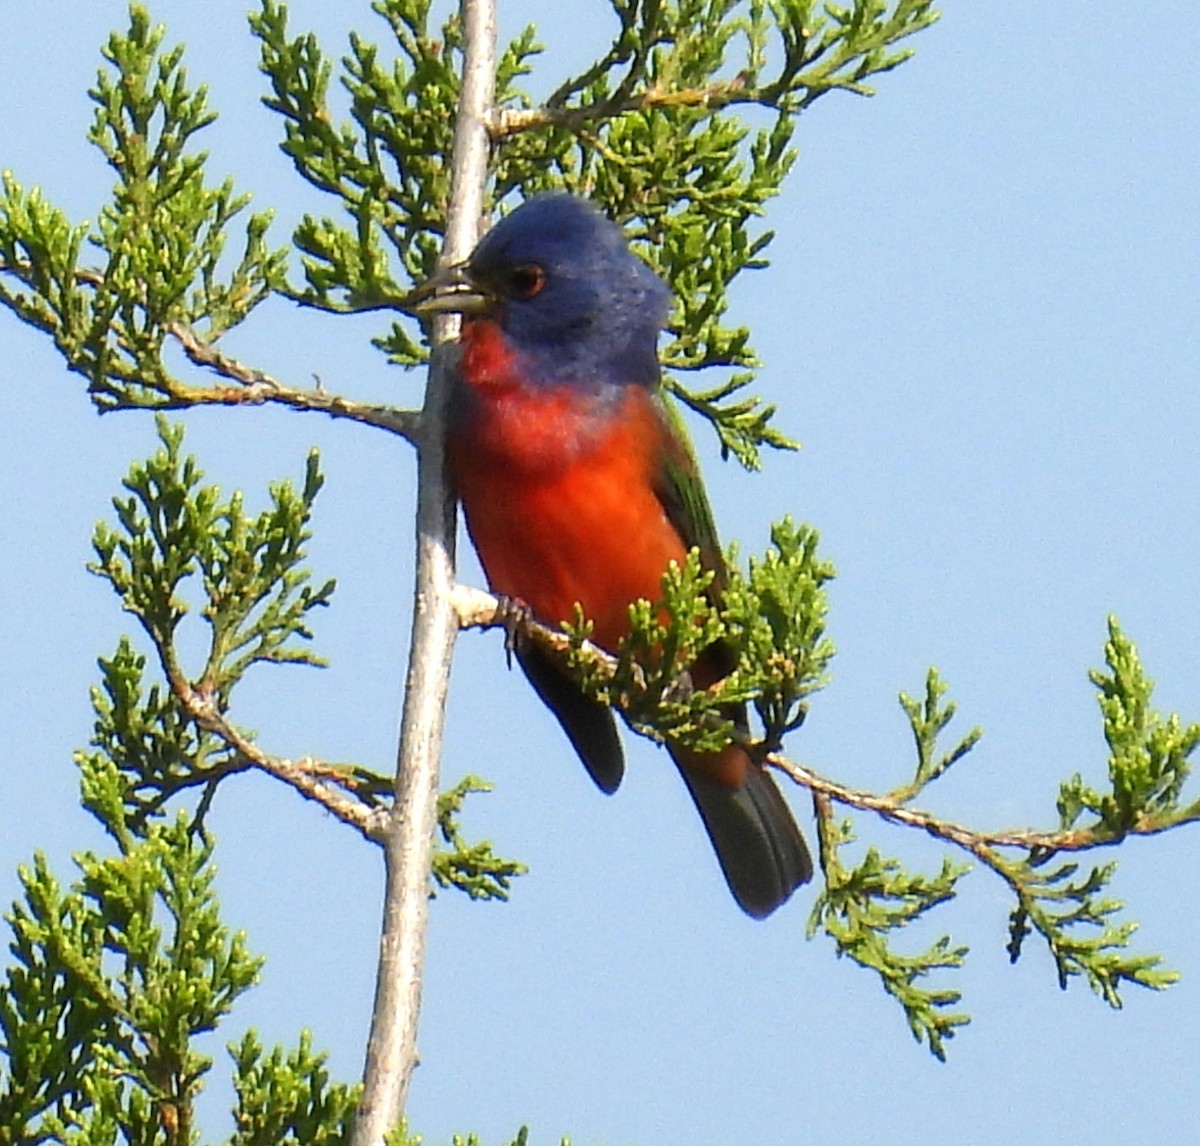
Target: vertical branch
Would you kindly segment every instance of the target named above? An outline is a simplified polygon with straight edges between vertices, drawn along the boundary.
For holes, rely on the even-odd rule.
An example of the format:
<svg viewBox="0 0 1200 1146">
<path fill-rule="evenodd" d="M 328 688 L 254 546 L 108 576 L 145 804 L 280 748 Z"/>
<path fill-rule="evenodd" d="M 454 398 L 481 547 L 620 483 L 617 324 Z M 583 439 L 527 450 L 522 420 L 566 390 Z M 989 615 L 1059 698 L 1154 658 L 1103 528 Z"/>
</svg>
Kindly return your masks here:
<svg viewBox="0 0 1200 1146">
<path fill-rule="evenodd" d="M 454 584 L 455 509 L 444 471 L 444 431 L 447 378 L 458 319 L 449 315 L 439 318 L 418 446 L 418 499 L 416 581 L 411 644 L 393 809 L 385 840 L 386 882 L 378 976 L 361 1100 L 352 1141 L 353 1146 L 379 1146 L 403 1114 L 409 1081 L 417 1058 L 416 1040 L 421 994 L 440 759 L 451 656 L 459 624 L 449 596 Z M 452 155 L 452 184 L 442 264 L 464 260 L 475 244 L 481 226 L 489 155 L 488 121 L 495 87 L 495 0 L 460 0 L 465 64 Z"/>
</svg>

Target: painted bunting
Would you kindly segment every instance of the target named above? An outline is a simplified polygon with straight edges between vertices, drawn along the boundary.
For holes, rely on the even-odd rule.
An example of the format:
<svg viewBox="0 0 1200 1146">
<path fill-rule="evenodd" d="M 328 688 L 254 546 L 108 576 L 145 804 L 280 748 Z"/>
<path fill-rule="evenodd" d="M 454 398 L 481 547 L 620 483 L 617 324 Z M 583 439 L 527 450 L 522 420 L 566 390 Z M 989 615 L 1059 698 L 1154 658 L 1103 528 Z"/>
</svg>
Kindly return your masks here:
<svg viewBox="0 0 1200 1146">
<path fill-rule="evenodd" d="M 671 302 L 667 286 L 631 251 L 621 230 L 586 201 L 562 192 L 533 196 L 485 235 L 465 264 L 437 280 L 441 292 L 431 308 L 462 311 L 461 357 L 450 400 L 447 458 L 469 531 L 493 592 L 526 604 L 536 619 L 551 626 L 573 618 L 576 602 L 593 623 L 592 640 L 611 653 L 629 630 L 629 605 L 637 599 L 660 600 L 664 571 L 697 547 L 718 596 L 726 572 L 707 499 L 690 448 L 675 427 L 661 395 L 657 341 Z M 812 876 L 812 860 L 784 798 L 761 764 L 732 742 L 720 752 L 702 753 L 671 745 L 670 752 L 693 796 L 733 896 L 748 915 L 764 918 Z M 611 710 L 585 695 L 543 651 L 518 641 L 516 657 L 533 687 L 557 718 L 596 784 L 607 794 L 619 787 L 625 765 Z M 690 670 L 695 686 L 707 689 L 732 670 L 731 651 L 718 643 L 706 649 Z M 745 711 L 731 713 L 744 728 Z"/>
</svg>

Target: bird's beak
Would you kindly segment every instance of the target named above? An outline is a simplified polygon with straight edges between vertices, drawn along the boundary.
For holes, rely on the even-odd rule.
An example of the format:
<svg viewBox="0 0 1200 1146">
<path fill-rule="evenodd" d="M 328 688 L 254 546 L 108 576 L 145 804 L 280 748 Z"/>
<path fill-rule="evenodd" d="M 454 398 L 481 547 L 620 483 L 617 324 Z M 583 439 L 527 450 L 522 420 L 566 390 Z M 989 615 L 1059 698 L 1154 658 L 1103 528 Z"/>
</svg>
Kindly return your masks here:
<svg viewBox="0 0 1200 1146">
<path fill-rule="evenodd" d="M 472 314 L 486 310 L 494 300 L 473 278 L 467 263 L 461 263 L 441 268 L 423 282 L 419 284 L 402 300 L 401 305 L 404 310 L 422 317 L 445 313 Z"/>
</svg>

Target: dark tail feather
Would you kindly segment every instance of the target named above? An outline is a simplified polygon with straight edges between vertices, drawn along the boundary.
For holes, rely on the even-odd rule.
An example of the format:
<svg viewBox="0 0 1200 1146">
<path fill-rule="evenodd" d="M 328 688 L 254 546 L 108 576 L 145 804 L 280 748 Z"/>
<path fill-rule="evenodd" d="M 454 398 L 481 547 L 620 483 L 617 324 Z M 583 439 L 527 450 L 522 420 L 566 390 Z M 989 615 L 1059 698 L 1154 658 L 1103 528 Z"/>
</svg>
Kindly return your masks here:
<svg viewBox="0 0 1200 1146">
<path fill-rule="evenodd" d="M 705 755 L 674 748 L 672 754 L 697 806 L 731 892 L 742 909 L 755 919 L 767 916 L 790 897 L 795 888 L 811 880 L 814 869 L 806 844 L 783 796 L 765 770 L 731 745 L 721 754 Z M 623 755 L 611 709 L 585 696 L 574 682 L 535 647 L 517 648 L 516 657 L 538 695 L 554 713 L 596 784 L 607 794 L 616 790 L 624 773 Z M 738 788 L 710 777 L 725 771 L 746 777 Z"/>
<path fill-rule="evenodd" d="M 555 715 L 596 785 L 606 794 L 612 794 L 618 788 L 624 773 L 623 753 L 611 709 L 585 695 L 573 681 L 538 649 L 532 645 L 515 650 L 517 660 L 537 694 Z"/>
<path fill-rule="evenodd" d="M 753 918 L 764 918 L 785 902 L 796 888 L 812 879 L 813 866 L 809 851 L 782 793 L 761 765 L 747 760 L 745 782 L 738 788 L 730 788 L 689 767 L 672 752 L 699 811 L 730 890 L 741 908 Z"/>
</svg>

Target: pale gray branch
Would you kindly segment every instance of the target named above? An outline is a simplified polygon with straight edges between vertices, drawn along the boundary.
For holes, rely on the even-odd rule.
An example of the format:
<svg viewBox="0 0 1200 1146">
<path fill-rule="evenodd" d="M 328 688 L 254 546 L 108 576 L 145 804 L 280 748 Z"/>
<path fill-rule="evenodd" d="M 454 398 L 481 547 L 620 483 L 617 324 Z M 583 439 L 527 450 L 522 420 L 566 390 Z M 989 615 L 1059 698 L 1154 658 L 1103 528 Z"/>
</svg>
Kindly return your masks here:
<svg viewBox="0 0 1200 1146">
<path fill-rule="evenodd" d="M 916 830 L 963 849 L 993 868 L 1000 866 L 994 849 L 1003 848 L 1045 852 L 1076 852 L 1117 845 L 1124 839 L 1096 826 L 1042 831 L 1030 829 L 979 829 L 948 820 L 926 810 L 913 807 L 889 793 L 880 794 L 842 784 L 777 752 L 766 753 L 762 760 L 819 798 L 875 815 L 891 823 Z M 450 599 L 461 627 L 487 629 L 512 623 L 502 604 L 494 595 L 475 587 L 455 585 Z M 523 636 L 565 661 L 572 648 L 572 639 L 562 631 L 523 617 L 517 625 Z M 1143 812 L 1128 828 L 1126 835 L 1154 835 L 1185 823 L 1200 822 L 1200 803 L 1168 817 Z M 591 665 L 611 674 L 617 669 L 618 659 L 586 641 L 580 647 Z M 750 737 L 735 733 L 751 750 L 759 747 Z"/>
<path fill-rule="evenodd" d="M 322 389 L 302 389 L 290 387 L 260 370 L 246 365 L 203 339 L 188 324 L 176 323 L 169 328 L 191 362 L 208 369 L 236 385 L 213 388 L 189 388 L 182 394 L 196 405 L 207 404 L 240 405 L 270 403 L 285 405 L 297 410 L 317 412 L 333 417 L 353 420 L 392 432 L 415 444 L 419 434 L 420 414 L 416 411 L 360 402 Z"/>
<path fill-rule="evenodd" d="M 439 319 L 418 444 L 417 568 L 411 644 L 393 809 L 385 831 L 386 882 L 376 991 L 364 1073 L 364 1083 L 351 1146 L 380 1146 L 402 1116 L 417 1054 L 416 1041 L 421 995 L 445 705 L 453 645 L 460 625 L 450 597 L 454 587 L 455 510 L 445 477 L 444 444 L 446 381 L 458 319 L 448 315 Z M 482 225 L 490 145 L 487 127 L 495 88 L 495 0 L 460 0 L 464 69 L 452 159 L 452 184 L 442 264 L 462 262 L 474 247 Z"/>
<path fill-rule="evenodd" d="M 206 696 L 178 674 L 170 675 L 172 692 L 188 715 L 234 750 L 245 764 L 274 776 L 306 798 L 319 804 L 340 821 L 354 828 L 366 839 L 379 843 L 379 811 L 357 795 L 357 785 L 347 774 L 347 770 L 312 757 L 305 757 L 295 760 L 274 755 L 263 750 L 218 711 L 210 696 Z"/>
</svg>

